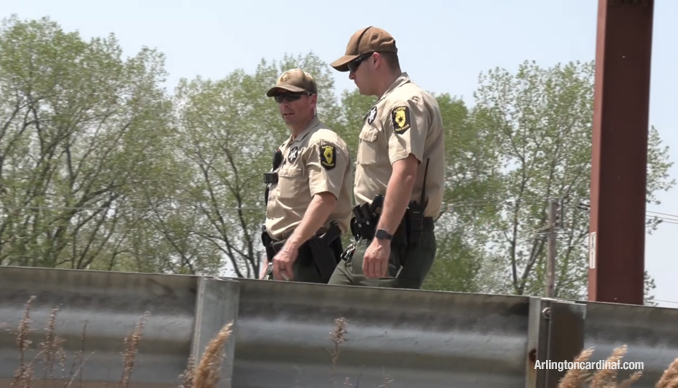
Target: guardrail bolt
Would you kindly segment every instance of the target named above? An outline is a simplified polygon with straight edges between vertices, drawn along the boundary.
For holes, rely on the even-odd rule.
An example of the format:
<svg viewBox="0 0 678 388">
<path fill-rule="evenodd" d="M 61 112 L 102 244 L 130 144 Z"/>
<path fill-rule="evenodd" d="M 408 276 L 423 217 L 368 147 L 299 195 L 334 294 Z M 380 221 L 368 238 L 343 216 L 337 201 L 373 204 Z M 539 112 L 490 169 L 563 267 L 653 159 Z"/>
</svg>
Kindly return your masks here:
<svg viewBox="0 0 678 388">
<path fill-rule="evenodd" d="M 543 318 L 548 319 L 550 319 L 551 313 L 551 309 L 548 307 L 547 307 L 542 310 L 542 314 Z"/>
</svg>

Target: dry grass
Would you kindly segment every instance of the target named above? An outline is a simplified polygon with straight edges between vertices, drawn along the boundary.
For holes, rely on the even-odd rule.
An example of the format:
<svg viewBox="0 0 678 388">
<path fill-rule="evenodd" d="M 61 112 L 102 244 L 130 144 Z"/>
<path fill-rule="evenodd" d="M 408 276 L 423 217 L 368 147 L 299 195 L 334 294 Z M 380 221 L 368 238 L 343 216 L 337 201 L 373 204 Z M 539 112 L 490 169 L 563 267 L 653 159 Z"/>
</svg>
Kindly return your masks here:
<svg viewBox="0 0 678 388">
<path fill-rule="evenodd" d="M 138 349 L 139 344 L 141 340 L 144 323 L 150 313 L 146 312 L 140 319 L 132 333 L 124 338 L 124 343 L 126 347 L 125 351 L 123 354 L 123 372 L 120 385 L 126 388 L 128 387 L 132 372 L 134 368 L 134 362 Z"/>
<path fill-rule="evenodd" d="M 195 373 L 194 371 L 195 365 L 194 363 L 195 361 L 193 356 L 190 356 L 187 363 L 187 367 L 185 371 L 179 376 L 182 382 L 179 388 L 190 388 L 194 387 L 194 377 Z"/>
<path fill-rule="evenodd" d="M 23 316 L 15 333 L 8 329 L 15 339 L 19 352 L 19 365 L 15 372 L 11 387 L 24 388 L 33 388 L 35 382 L 34 366 L 37 361 L 42 361 L 42 368 L 44 373 L 40 387 L 47 387 L 46 383 L 51 380 L 51 387 L 71 388 L 79 376 L 80 387 L 82 383 L 81 372 L 86 360 L 83 356 L 87 324 L 85 322 L 80 340 L 80 349 L 76 353 L 69 373 L 66 373 L 66 352 L 63 347 L 65 340 L 56 334 L 56 323 L 58 308 L 52 308 L 45 330 L 45 339 L 37 345 L 34 358 L 28 360 L 26 354 L 30 351 L 32 342 L 29 338 L 31 331 L 31 307 L 35 299 L 33 295 L 26 303 Z M 228 323 L 221 330 L 216 337 L 209 342 L 199 365 L 194 366 L 193 359 L 189 358 L 186 371 L 178 377 L 183 381 L 179 388 L 214 388 L 219 380 L 220 365 L 224 356 L 223 348 L 231 334 L 232 323 Z M 122 362 L 123 372 L 117 387 L 129 387 L 131 376 L 135 366 L 135 360 L 142 337 L 144 325 L 150 313 L 146 312 L 140 319 L 133 331 L 124 337 L 124 350 L 122 354 Z M 61 366 L 61 382 L 57 382 L 54 373 L 54 368 L 57 363 Z"/>
<path fill-rule="evenodd" d="M 674 388 L 678 387 L 678 357 L 669 365 L 669 367 L 664 373 L 658 382 L 655 388 Z"/>
<path fill-rule="evenodd" d="M 210 341 L 207 346 L 199 364 L 194 370 L 192 378 L 194 382 L 193 388 L 208 388 L 216 386 L 219 379 L 220 366 L 224 356 L 223 349 L 232 332 L 232 323 L 227 323 L 220 331 L 215 338 Z"/>
<path fill-rule="evenodd" d="M 341 346 L 349 340 L 346 338 L 347 330 L 347 323 L 346 319 L 342 317 L 342 318 L 335 319 L 335 324 L 333 329 L 330 333 L 330 339 L 334 346 L 330 352 L 331 358 L 331 379 L 330 386 L 334 388 L 335 382 L 336 369 L 341 351 Z M 383 378 L 383 381 L 379 388 L 388 388 L 393 381 L 385 374 Z M 348 388 L 353 387 L 349 377 L 346 375 L 343 385 L 344 388 Z M 355 386 L 359 388 L 360 375 L 357 379 Z"/>
<path fill-rule="evenodd" d="M 572 369 L 568 370 L 558 386 L 558 388 L 580 388 L 585 384 L 590 383 L 589 388 L 627 388 L 632 387 L 632 384 L 639 380 L 642 375 L 642 371 L 637 371 L 633 373 L 627 378 L 619 383 L 617 377 L 618 370 L 611 368 L 603 368 L 595 371 L 583 369 Z M 657 388 L 678 388 L 678 357 L 669 366 L 655 386 Z M 623 358 L 627 351 L 626 344 L 614 349 L 611 355 L 605 360 L 610 363 L 615 363 Z M 575 358 L 574 362 L 587 362 L 593 353 L 593 349 L 585 349 Z"/>
<path fill-rule="evenodd" d="M 22 388 L 29 387 L 32 376 L 32 365 L 33 361 L 27 363 L 25 352 L 30 349 L 31 342 L 28 338 L 30 323 L 30 307 L 35 299 L 33 295 L 27 302 L 24 310 L 24 314 L 19 324 L 18 333 L 16 336 L 16 341 L 19 351 L 19 368 L 16 370 L 12 387 L 17 386 Z"/>
<path fill-rule="evenodd" d="M 346 327 L 348 322 L 343 318 L 339 318 L 335 320 L 335 325 L 333 330 L 330 334 L 330 340 L 334 343 L 334 347 L 331 353 L 331 387 L 334 388 L 335 382 L 335 372 L 341 350 L 341 346 L 348 340 L 344 337 L 347 333 Z M 343 386 L 350 386 L 350 382 L 347 376 Z"/>
<path fill-rule="evenodd" d="M 19 365 L 15 372 L 11 387 L 24 388 L 31 388 L 34 381 L 34 365 L 37 360 L 41 360 L 44 373 L 42 387 L 46 387 L 45 382 L 52 379 L 53 387 L 57 386 L 54 370 L 57 363 L 61 368 L 61 388 L 72 388 L 78 376 L 82 384 L 81 370 L 85 364 L 84 351 L 87 323 L 85 323 L 80 340 L 80 349 L 76 353 L 70 372 L 66 373 L 66 353 L 63 347 L 65 340 L 56 334 L 56 321 L 59 308 L 53 308 L 45 328 L 45 339 L 38 344 L 35 355 L 31 360 L 27 360 L 26 353 L 31 350 L 30 346 L 32 342 L 29 338 L 31 319 L 31 307 L 35 299 L 34 295 L 26 303 L 23 316 L 14 335 L 19 353 Z M 179 377 L 182 383 L 178 388 L 214 388 L 220 379 L 220 369 L 224 356 L 224 348 L 232 333 L 233 321 L 222 327 L 219 333 L 207 345 L 200 361 L 196 366 L 193 357 L 188 359 L 186 370 Z M 636 372 L 621 382 L 617 382 L 617 369 L 602 369 L 594 372 L 580 369 L 569 369 L 557 388 L 578 388 L 588 383 L 590 388 L 628 388 L 642 376 L 642 372 Z M 143 328 L 149 314 L 147 311 L 141 318 L 133 331 L 124 338 L 123 371 L 118 387 L 128 387 L 135 364 L 135 359 L 142 336 Z M 343 318 L 337 318 L 329 336 L 334 348 L 330 350 L 331 360 L 331 387 L 335 387 L 335 375 L 342 347 L 347 341 L 347 321 Z M 670 365 L 656 384 L 656 388 L 678 388 L 678 357 Z M 622 359 L 627 350 L 625 345 L 614 349 L 607 362 L 615 362 Z M 575 358 L 574 362 L 587 362 L 594 350 L 585 349 Z M 386 374 L 380 388 L 388 388 L 393 381 Z M 348 376 L 343 383 L 343 388 L 354 387 Z M 359 386 L 359 376 L 354 386 Z"/>
<path fill-rule="evenodd" d="M 35 382 L 33 364 L 41 359 L 44 372 L 41 387 L 46 387 L 45 383 L 50 379 L 53 387 L 72 388 L 77 379 L 82 386 L 82 370 L 86 360 L 84 357 L 87 323 L 84 325 L 80 340 L 80 348 L 75 354 L 74 360 L 68 373 L 66 366 L 67 356 L 63 346 L 66 341 L 57 335 L 56 324 L 59 308 L 52 308 L 45 330 L 45 339 L 38 345 L 35 356 L 30 360 L 26 360 L 26 353 L 31 350 L 29 337 L 31 333 L 31 307 L 35 299 L 34 295 L 26 303 L 23 316 L 14 335 L 19 352 L 19 366 L 15 372 L 15 377 L 11 386 L 19 388 L 31 388 Z M 181 382 L 180 388 L 213 388 L 219 383 L 221 366 L 224 356 L 224 347 L 232 333 L 233 321 L 222 327 L 219 333 L 208 344 L 197 366 L 192 356 L 188 360 L 186 370 L 178 376 Z M 123 373 L 116 387 L 129 387 L 145 323 L 150 313 L 146 312 L 140 319 L 132 332 L 125 336 L 123 341 L 122 364 Z M 343 318 L 337 318 L 330 337 L 333 347 L 331 351 L 331 371 L 332 379 L 331 386 L 334 387 L 335 372 L 338 363 L 342 345 L 347 341 L 347 321 Z M 54 368 L 57 363 L 61 366 L 61 375 L 59 379 L 66 382 L 57 383 L 54 373 Z M 392 381 L 386 375 L 380 388 L 387 388 Z M 345 377 L 343 387 L 352 387 L 349 377 Z"/>
</svg>

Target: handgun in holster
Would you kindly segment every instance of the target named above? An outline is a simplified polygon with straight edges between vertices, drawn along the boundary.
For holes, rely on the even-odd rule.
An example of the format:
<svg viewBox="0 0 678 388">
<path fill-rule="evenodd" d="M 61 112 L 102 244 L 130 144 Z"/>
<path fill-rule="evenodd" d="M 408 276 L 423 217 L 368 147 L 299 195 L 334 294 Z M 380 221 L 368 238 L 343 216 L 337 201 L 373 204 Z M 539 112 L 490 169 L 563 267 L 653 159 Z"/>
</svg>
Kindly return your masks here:
<svg viewBox="0 0 678 388">
<path fill-rule="evenodd" d="M 272 249 L 270 245 L 272 241 L 272 240 L 266 229 L 266 228 L 265 224 L 261 224 L 261 237 L 262 243 L 266 250 L 267 260 L 271 260 L 274 254 L 273 255 Z"/>
<path fill-rule="evenodd" d="M 277 252 L 281 250 L 285 242 L 286 241 L 273 241 L 272 239 L 266 230 L 265 225 L 262 225 L 262 231 L 261 235 L 262 243 L 266 250 L 267 262 L 267 270 L 263 280 L 269 280 L 273 279 L 273 263 L 272 261 Z"/>
<path fill-rule="evenodd" d="M 263 278 L 261 279 L 266 280 L 273 280 L 273 264 L 272 262 L 268 262 L 267 265 L 267 269 L 265 274 Z"/>
<path fill-rule="evenodd" d="M 377 194 L 371 203 L 364 203 L 353 208 L 354 217 L 351 223 L 351 229 L 356 240 L 361 239 L 369 239 L 373 238 L 378 221 L 381 208 L 383 207 L 384 195 Z"/>
<path fill-rule="evenodd" d="M 341 231 L 336 221 L 331 221 L 328 230 L 321 235 L 316 235 L 309 239 L 307 243 L 313 257 L 314 262 L 323 282 L 328 283 L 337 265 L 343 250 L 340 239 Z"/>
<path fill-rule="evenodd" d="M 269 267 L 267 271 L 272 271 L 272 260 L 275 254 L 271 244 L 272 240 L 266 229 L 265 225 L 262 225 L 261 228 L 262 231 L 261 236 L 262 243 L 266 251 L 266 256 L 267 258 L 266 263 L 268 263 Z M 267 275 L 268 277 L 268 272 Z"/>
<path fill-rule="evenodd" d="M 272 260 L 272 256 L 271 258 L 267 260 L 267 269 L 265 274 L 263 278 L 263 280 L 272 280 L 274 279 L 273 272 L 274 266 Z M 271 248 L 270 248 L 273 253 L 273 257 L 281 248 L 282 250 L 282 245 L 285 245 L 278 242 L 274 242 L 272 243 L 271 244 Z"/>
</svg>

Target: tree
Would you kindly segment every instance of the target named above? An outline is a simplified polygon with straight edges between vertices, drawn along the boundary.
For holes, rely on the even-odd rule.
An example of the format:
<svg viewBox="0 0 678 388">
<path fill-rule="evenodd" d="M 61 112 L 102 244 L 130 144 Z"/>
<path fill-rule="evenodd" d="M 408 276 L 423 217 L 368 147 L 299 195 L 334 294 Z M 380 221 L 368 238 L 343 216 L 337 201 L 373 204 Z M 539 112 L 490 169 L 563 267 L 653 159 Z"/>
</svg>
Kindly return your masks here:
<svg viewBox="0 0 678 388">
<path fill-rule="evenodd" d="M 123 59 L 115 37 L 96 38 L 86 43 L 77 33 L 67 33 L 48 18 L 23 22 L 14 17 L 3 21 L 0 37 L 0 136 L 0 203 L 3 211 L 0 220 L 0 264 L 54 267 L 86 268 L 92 265 L 115 266 L 111 262 L 124 253 L 124 242 L 138 218 L 138 212 L 126 206 L 128 199 L 134 196 L 138 187 L 147 183 L 168 156 L 165 139 L 171 108 L 159 85 L 164 75 L 162 54 L 143 48 L 135 57 Z M 96 262 L 105 257 L 108 264 Z"/>
<path fill-rule="evenodd" d="M 564 216 L 558 238 L 557 253 L 556 295 L 563 298 L 581 298 L 586 294 L 588 214 L 577 208 L 590 197 L 591 141 L 594 63 L 573 62 L 544 69 L 532 62 L 524 62 L 514 75 L 503 69 L 495 69 L 480 75 L 480 85 L 476 93 L 476 115 L 484 120 L 493 137 L 499 142 L 502 156 L 500 197 L 487 201 L 487 206 L 501 205 L 494 221 L 485 226 L 486 230 L 496 229 L 487 247 L 491 257 L 499 257 L 500 261 L 492 263 L 510 274 L 510 278 L 502 281 L 501 272 L 495 277 L 498 281 L 494 288 L 485 291 L 533 295 L 542 294 L 546 248 L 545 239 L 536 231 L 545 225 L 547 217 L 546 208 L 548 198 L 563 198 Z M 653 126 L 650 132 L 648 164 L 648 201 L 653 200 L 653 194 L 658 190 L 667 190 L 676 183 L 667 179 L 667 170 L 673 164 L 668 161 L 667 149 L 660 148 L 661 142 Z"/>
<path fill-rule="evenodd" d="M 482 264 L 491 260 L 491 253 L 481 248 L 488 243 L 489 231 L 486 226 L 492 224 L 497 208 L 494 204 L 500 187 L 499 160 L 500 155 L 497 143 L 485 124 L 483 118 L 467 108 L 463 101 L 451 97 L 447 94 L 436 96 L 441 112 L 445 128 L 446 162 L 446 177 L 444 198 L 445 208 L 436 223 L 436 231 L 438 246 L 436 258 L 430 274 L 425 283 L 423 288 L 453 291 L 476 292 L 485 288 L 485 284 L 491 281 L 487 276 L 487 270 Z"/>
</svg>

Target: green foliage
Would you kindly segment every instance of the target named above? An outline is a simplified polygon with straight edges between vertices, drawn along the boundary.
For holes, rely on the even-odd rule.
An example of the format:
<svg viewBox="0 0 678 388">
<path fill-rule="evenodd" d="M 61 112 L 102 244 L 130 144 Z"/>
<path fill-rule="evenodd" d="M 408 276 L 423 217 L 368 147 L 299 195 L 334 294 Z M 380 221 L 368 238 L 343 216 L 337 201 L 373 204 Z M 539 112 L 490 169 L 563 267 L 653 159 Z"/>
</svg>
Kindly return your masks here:
<svg viewBox="0 0 678 388">
<path fill-rule="evenodd" d="M 0 123 L 0 164 L 1 201 L 4 213 L 0 226 L 0 264 L 85 268 L 101 258 L 110 259 L 120 254 L 126 226 L 133 225 L 139 214 L 126 206 L 138 186 L 153 178 L 153 170 L 162 167 L 162 158 L 168 155 L 164 138 L 169 129 L 168 122 L 171 106 L 158 85 L 163 79 L 163 56 L 146 48 L 132 58 L 123 59 L 114 36 L 84 42 L 77 33 L 66 33 L 48 19 L 24 22 L 12 18 L 5 21 L 0 32 L 0 109 L 3 113 Z"/>
<path fill-rule="evenodd" d="M 644 280 L 645 284 L 644 289 L 644 305 L 649 306 L 657 306 L 655 298 L 652 294 L 652 292 L 656 287 L 655 281 L 649 274 L 646 270 L 644 273 Z"/>
<path fill-rule="evenodd" d="M 445 185 L 444 202 L 448 205 L 437 221 L 436 230 L 438 245 L 436 261 L 423 287 L 427 289 L 436 289 L 454 291 L 475 292 L 483 289 L 482 263 L 490 258 L 483 248 L 488 242 L 488 235 L 485 226 L 492 224 L 496 209 L 488 205 L 495 197 L 500 184 L 499 180 L 497 147 L 483 123 L 483 118 L 470 111 L 462 101 L 444 94 L 436 97 L 439 104 L 445 127 L 447 178 Z"/>
<path fill-rule="evenodd" d="M 372 96 L 367 96 L 361 95 L 357 89 L 351 92 L 345 91 L 342 93 L 341 102 L 342 118 L 341 124 L 337 126 L 337 132 L 342 136 L 350 150 L 355 162 L 355 157 L 358 146 L 358 135 L 363 125 L 364 118 L 375 103 L 377 99 Z"/>
<path fill-rule="evenodd" d="M 588 214 L 579 209 L 578 205 L 587 202 L 590 194 L 591 148 L 594 64 L 574 62 L 544 70 L 533 62 L 524 62 L 515 75 L 497 68 L 481 75 L 480 86 L 475 95 L 477 112 L 485 118 L 487 127 L 498 142 L 501 154 L 501 206 L 491 227 L 497 230 L 491 237 L 493 264 L 497 265 L 496 257 L 500 257 L 500 264 L 510 275 L 510 281 L 499 281 L 490 291 L 534 295 L 540 295 L 543 289 L 546 249 L 546 239 L 536 231 L 546 225 L 546 207 L 548 198 L 563 198 L 564 218 L 558 235 L 557 254 L 556 295 L 563 298 L 583 298 L 586 292 L 587 270 Z M 660 143 L 656 130 L 652 128 L 649 150 L 648 202 L 656 190 L 669 190 L 675 183 L 667 180 L 667 170 L 671 166 L 666 149 L 659 149 Z"/>
<path fill-rule="evenodd" d="M 348 91 L 335 91 L 334 71 L 313 52 L 272 61 L 263 59 L 251 74 L 238 68 L 222 79 L 182 79 L 171 94 L 159 87 L 166 77 L 163 54 L 147 48 L 126 59 L 114 35 L 85 41 L 77 33 L 66 32 L 48 18 L 23 22 L 13 16 L 2 23 L 0 42 L 0 265 L 19 265 L 199 274 L 223 274 L 228 267 L 241 277 L 256 277 L 263 252 L 259 232 L 264 216 L 262 173 L 269 169 L 273 152 L 289 135 L 275 103 L 264 95 L 283 71 L 299 66 L 314 76 L 319 86 L 318 116 L 345 139 L 355 162 L 360 127 L 375 98 Z M 446 161 L 445 207 L 437 222 L 438 257 L 423 288 L 454 291 L 510 293 L 532 295 L 542 294 L 546 251 L 545 238 L 536 231 L 545 225 L 548 198 L 564 198 L 564 222 L 558 233 L 556 291 L 561 298 L 582 298 L 586 291 L 588 214 L 577 207 L 589 198 L 594 63 L 575 62 L 546 69 L 527 61 L 514 73 L 496 68 L 480 75 L 473 107 L 448 94 L 437 95 L 445 126 Z M 654 203 L 657 191 L 670 189 L 676 183 L 668 178 L 668 151 L 652 126 L 649 141 L 647 198 Z M 646 273 L 647 301 L 655 281 Z M 649 222 L 648 232 L 657 226 Z"/>
</svg>

